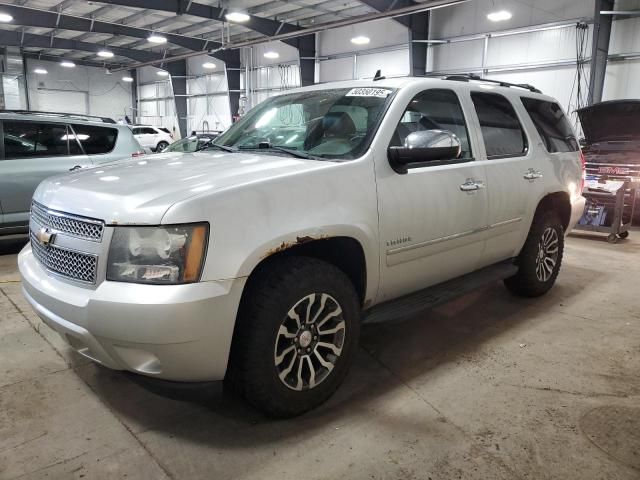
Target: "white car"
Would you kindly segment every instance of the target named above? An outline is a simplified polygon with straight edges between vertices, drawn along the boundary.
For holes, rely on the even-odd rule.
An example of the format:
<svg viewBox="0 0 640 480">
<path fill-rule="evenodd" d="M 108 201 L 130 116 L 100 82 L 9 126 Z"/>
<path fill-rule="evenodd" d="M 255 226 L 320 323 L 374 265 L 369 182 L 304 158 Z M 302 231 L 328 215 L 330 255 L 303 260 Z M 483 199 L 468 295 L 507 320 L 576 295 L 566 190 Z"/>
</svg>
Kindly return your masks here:
<svg viewBox="0 0 640 480">
<path fill-rule="evenodd" d="M 584 170 L 576 137 L 557 102 L 527 86 L 506 87 L 468 77 L 454 79 L 412 78 L 344 82 L 311 86 L 272 97 L 250 111 L 204 151 L 192 153 L 173 152 L 45 180 L 35 192 L 30 242 L 18 256 L 24 295 L 45 323 L 60 333 L 73 349 L 105 366 L 169 380 L 188 381 L 225 380 L 258 409 L 275 416 L 294 416 L 321 404 L 340 386 L 356 353 L 361 321 L 414 312 L 484 281 L 503 278 L 509 291 L 533 297 L 546 293 L 555 282 L 562 261 L 564 237 L 582 215 L 585 199 L 581 196 Z"/>
<path fill-rule="evenodd" d="M 142 146 L 149 149 L 154 152 L 160 152 L 173 142 L 173 136 L 169 129 L 165 127 L 158 127 L 146 125 L 136 125 L 131 126 L 133 134 L 140 144 Z"/>
</svg>

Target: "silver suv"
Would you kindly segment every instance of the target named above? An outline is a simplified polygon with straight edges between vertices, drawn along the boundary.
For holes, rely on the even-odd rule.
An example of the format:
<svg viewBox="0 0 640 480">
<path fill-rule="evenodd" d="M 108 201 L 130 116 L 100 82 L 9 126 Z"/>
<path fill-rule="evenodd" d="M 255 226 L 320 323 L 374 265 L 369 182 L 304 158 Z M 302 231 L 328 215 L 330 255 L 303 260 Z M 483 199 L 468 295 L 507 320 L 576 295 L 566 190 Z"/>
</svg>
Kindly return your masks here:
<svg viewBox="0 0 640 480">
<path fill-rule="evenodd" d="M 31 199 L 36 188 L 43 179 L 56 174 L 115 161 L 143 154 L 143 150 L 126 125 L 120 125 L 108 118 L 81 115 L 23 111 L 3 111 L 0 115 L 0 236 L 23 234 L 28 231 L 29 215 Z"/>
<path fill-rule="evenodd" d="M 355 355 L 361 322 L 417 313 L 421 308 L 499 277 L 514 294 L 535 297 L 552 288 L 561 266 L 565 233 L 571 230 L 584 211 L 583 166 L 576 137 L 558 102 L 530 87 L 459 76 L 454 79 L 402 78 L 320 84 L 282 93 L 256 106 L 200 153 L 169 152 L 45 180 L 35 192 L 31 221 L 31 241 L 18 256 L 24 295 L 41 318 L 81 354 L 105 366 L 168 380 L 188 381 L 223 380 L 253 405 L 274 416 L 299 415 L 327 399 L 341 384 Z"/>
</svg>

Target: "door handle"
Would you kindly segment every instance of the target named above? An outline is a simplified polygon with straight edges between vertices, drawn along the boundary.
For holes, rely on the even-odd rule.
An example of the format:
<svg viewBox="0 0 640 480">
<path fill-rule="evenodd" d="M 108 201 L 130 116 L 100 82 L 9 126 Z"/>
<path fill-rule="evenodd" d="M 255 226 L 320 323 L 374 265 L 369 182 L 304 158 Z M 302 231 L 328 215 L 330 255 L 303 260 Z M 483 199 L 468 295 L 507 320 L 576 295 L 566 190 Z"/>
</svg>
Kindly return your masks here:
<svg viewBox="0 0 640 480">
<path fill-rule="evenodd" d="M 481 181 L 477 181 L 473 179 L 466 179 L 468 180 L 459 187 L 461 191 L 469 192 L 474 191 L 476 191 L 485 187 L 484 183 Z"/>
<path fill-rule="evenodd" d="M 73 167 L 68 170 L 70 171 L 75 171 L 80 169 L 83 167 L 80 165 L 77 165 L 73 166 Z"/>
<path fill-rule="evenodd" d="M 531 168 L 524 174 L 523 178 L 527 180 L 532 181 L 536 179 L 544 177 L 543 176 L 543 174 L 539 171 L 532 168 Z"/>
</svg>

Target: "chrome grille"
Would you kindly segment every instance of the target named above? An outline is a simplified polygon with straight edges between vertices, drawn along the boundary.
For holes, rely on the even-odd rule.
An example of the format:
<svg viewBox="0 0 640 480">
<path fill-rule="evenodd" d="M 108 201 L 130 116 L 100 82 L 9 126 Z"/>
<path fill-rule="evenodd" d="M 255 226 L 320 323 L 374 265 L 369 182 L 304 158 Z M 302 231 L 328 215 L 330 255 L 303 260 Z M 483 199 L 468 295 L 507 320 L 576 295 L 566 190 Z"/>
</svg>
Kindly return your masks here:
<svg viewBox="0 0 640 480">
<path fill-rule="evenodd" d="M 72 236 L 93 241 L 101 241 L 104 229 L 104 223 L 98 220 L 90 219 L 51 210 L 36 202 L 32 202 L 31 210 L 31 214 L 34 220 L 43 227 L 47 227 L 57 232 L 61 232 Z"/>
<path fill-rule="evenodd" d="M 78 252 L 62 248 L 49 244 L 45 246 L 41 245 L 32 232 L 30 236 L 32 251 L 37 260 L 49 270 L 60 275 L 79 281 L 89 283 L 95 283 L 97 271 L 98 260 L 97 256 Z"/>
</svg>

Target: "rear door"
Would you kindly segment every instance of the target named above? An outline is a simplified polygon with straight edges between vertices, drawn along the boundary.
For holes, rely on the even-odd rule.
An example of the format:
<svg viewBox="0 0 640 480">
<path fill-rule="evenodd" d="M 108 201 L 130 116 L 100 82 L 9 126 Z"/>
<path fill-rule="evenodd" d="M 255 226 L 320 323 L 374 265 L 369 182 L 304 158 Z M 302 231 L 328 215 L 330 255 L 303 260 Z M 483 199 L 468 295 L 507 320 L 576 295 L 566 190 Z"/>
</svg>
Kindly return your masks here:
<svg viewBox="0 0 640 480">
<path fill-rule="evenodd" d="M 68 171 L 78 167 L 90 166 L 90 162 L 79 145 L 72 130 L 65 123 L 58 123 L 37 121 L 5 120 L 3 124 L 3 140 L 4 156 L 0 163 L 0 200 L 2 204 L 5 227 L 20 227 L 28 225 L 28 221 L 31 199 L 36 188 L 41 181 L 50 176 Z"/>
<path fill-rule="evenodd" d="M 486 168 L 489 218 L 486 234 L 486 245 L 482 257 L 482 266 L 489 265 L 516 256 L 521 247 L 521 243 L 529 228 L 537 203 L 544 191 L 543 174 L 539 156 L 530 147 L 530 140 L 523 126 L 523 118 L 526 114 L 521 105 L 515 104 L 504 95 L 484 90 L 470 91 L 470 98 L 474 108 L 476 120 L 483 148 L 477 155 Z"/>
</svg>

